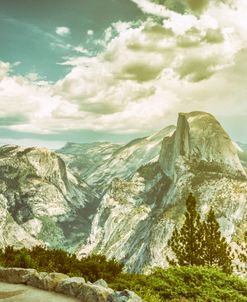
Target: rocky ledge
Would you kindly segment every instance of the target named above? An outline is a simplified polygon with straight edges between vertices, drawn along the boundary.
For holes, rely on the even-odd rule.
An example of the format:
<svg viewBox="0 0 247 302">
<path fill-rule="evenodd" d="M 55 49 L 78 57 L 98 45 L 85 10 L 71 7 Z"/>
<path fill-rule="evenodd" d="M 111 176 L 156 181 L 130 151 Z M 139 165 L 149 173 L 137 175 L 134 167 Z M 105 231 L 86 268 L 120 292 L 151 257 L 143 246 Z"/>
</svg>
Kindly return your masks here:
<svg viewBox="0 0 247 302">
<path fill-rule="evenodd" d="M 0 281 L 3 282 L 17 284 L 23 284 L 48 291 L 52 291 L 70 296 L 76 298 L 80 301 L 87 302 L 143 302 L 143 300 L 134 293 L 130 291 L 126 290 L 122 291 L 115 291 L 108 287 L 107 283 L 103 280 L 99 280 L 94 283 L 84 281 L 84 278 L 78 277 L 70 277 L 66 275 L 59 273 L 53 273 L 39 272 L 33 269 L 11 268 L 0 268 Z"/>
</svg>

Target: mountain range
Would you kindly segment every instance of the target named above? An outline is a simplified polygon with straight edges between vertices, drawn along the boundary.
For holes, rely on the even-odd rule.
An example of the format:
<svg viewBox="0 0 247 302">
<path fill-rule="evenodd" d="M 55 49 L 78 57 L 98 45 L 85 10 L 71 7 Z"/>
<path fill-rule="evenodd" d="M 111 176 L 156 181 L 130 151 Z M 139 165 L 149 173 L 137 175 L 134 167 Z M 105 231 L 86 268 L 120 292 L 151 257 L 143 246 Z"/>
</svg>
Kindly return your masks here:
<svg viewBox="0 0 247 302">
<path fill-rule="evenodd" d="M 183 224 L 186 198 L 191 191 L 198 200 L 198 209 L 203 218 L 213 206 L 222 231 L 228 241 L 236 245 L 238 241 L 242 241 L 247 225 L 247 145 L 233 142 L 217 120 L 211 114 L 203 112 L 179 113 L 177 126 L 169 126 L 151 136 L 137 139 L 125 145 L 106 142 L 98 142 L 87 144 L 68 143 L 61 149 L 54 152 L 46 149 L 34 148 L 25 148 L 13 145 L 0 146 L 0 248 L 9 245 L 30 247 L 39 244 L 55 248 L 62 248 L 74 253 L 80 257 L 93 253 L 101 253 L 125 263 L 126 270 L 136 272 L 147 271 L 153 266 L 167 266 L 166 257 L 170 253 L 167 243 L 175 226 Z"/>
</svg>

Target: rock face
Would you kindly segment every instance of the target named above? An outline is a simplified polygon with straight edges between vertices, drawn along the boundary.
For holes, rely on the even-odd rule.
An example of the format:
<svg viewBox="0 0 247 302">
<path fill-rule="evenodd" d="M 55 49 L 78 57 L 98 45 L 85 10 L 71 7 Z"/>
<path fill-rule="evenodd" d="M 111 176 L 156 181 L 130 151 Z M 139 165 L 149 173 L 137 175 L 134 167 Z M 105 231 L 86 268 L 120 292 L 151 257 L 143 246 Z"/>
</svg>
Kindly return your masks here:
<svg viewBox="0 0 247 302">
<path fill-rule="evenodd" d="M 91 232 L 86 245 L 82 245 L 78 252 L 79 257 L 93 252 L 105 254 L 109 257 L 115 257 L 120 261 L 124 262 L 127 270 L 140 272 L 155 266 L 166 266 L 166 256 L 170 252 L 167 246 L 167 242 L 171 235 L 175 225 L 179 227 L 184 220 L 185 201 L 190 191 L 194 194 L 198 201 L 199 210 L 203 218 L 211 206 L 215 209 L 223 234 L 230 240 L 242 239 L 247 223 L 247 182 L 246 173 L 238 156 L 238 151 L 235 145 L 218 122 L 212 115 L 202 112 L 194 112 L 187 114 L 180 114 L 178 120 L 176 131 L 169 132 L 164 135 L 159 158 L 153 160 L 140 167 L 129 177 L 119 177 L 113 179 L 109 188 L 103 197 L 93 221 Z"/>
<path fill-rule="evenodd" d="M 0 220 L 0 248 L 9 245 L 30 247 L 39 244 L 62 248 L 73 252 L 78 244 L 85 242 L 91 227 L 92 220 L 96 213 L 101 198 L 115 177 L 129 178 L 144 164 L 159 157 L 163 136 L 168 132 L 173 133 L 176 127 L 172 126 L 167 128 L 152 136 L 136 140 L 124 146 L 107 143 L 77 144 L 69 143 L 56 153 L 50 151 L 46 149 L 34 148 L 24 148 L 9 145 L 0 147 L 0 209 L 1 213 Z"/>
<path fill-rule="evenodd" d="M 64 147 L 57 151 L 57 152 L 64 160 L 71 171 L 73 171 L 73 174 L 78 176 L 80 179 L 85 180 L 93 173 L 106 161 L 110 159 L 113 155 L 122 145 L 107 143 L 109 142 L 97 142 L 95 143 L 80 144 L 74 143 L 67 143 Z"/>
<path fill-rule="evenodd" d="M 238 153 L 240 159 L 242 164 L 245 169 L 245 170 L 247 174 L 247 144 L 239 143 L 237 143 Z"/>
<path fill-rule="evenodd" d="M 174 133 L 176 126 L 170 126 L 151 136 L 134 140 L 126 145 L 119 145 L 107 143 L 77 144 L 69 143 L 64 147 L 56 152 L 62 157 L 75 175 L 79 175 L 80 179 L 84 180 L 88 184 L 96 189 L 98 193 L 102 196 L 115 177 L 119 177 L 127 179 L 133 176 L 140 167 L 153 160 L 157 160 L 160 153 L 162 141 L 165 136 Z"/>
<path fill-rule="evenodd" d="M 16 268 L 0 268 L 0 282 L 4 282 L 18 284 L 25 284 L 48 291 L 53 291 L 67 295 L 72 297 L 76 297 L 79 301 L 86 302 L 142 302 L 142 299 L 132 292 L 127 290 L 120 292 L 115 292 L 107 286 L 107 283 L 103 280 L 99 280 L 92 284 L 89 282 L 86 283 L 84 279 L 77 277 L 69 278 L 67 275 L 56 273 L 37 272 L 36 270 Z"/>
<path fill-rule="evenodd" d="M 160 165 L 166 175 L 172 178 L 176 178 L 176 164 L 181 159 L 186 160 L 188 164 L 199 164 L 211 165 L 220 171 L 229 175 L 247 176 L 240 162 L 238 155 L 238 151 L 228 135 L 224 130 L 216 119 L 212 115 L 202 112 L 193 112 L 191 113 L 180 113 L 178 118 L 177 129 L 172 137 L 168 137 L 163 141 L 161 154 L 160 155 Z"/>
<path fill-rule="evenodd" d="M 161 148 L 161 144 L 164 137 L 171 135 L 175 130 L 175 126 L 170 126 L 149 137 L 137 139 L 124 146 L 122 146 L 115 151 L 110 158 L 102 162 L 100 166 L 92 173 L 86 178 L 86 182 L 92 186 L 96 186 L 100 188 L 101 192 L 105 193 L 106 190 L 109 186 L 114 178 L 117 177 L 127 179 L 131 178 L 136 172 L 140 167 L 150 162 L 150 161 L 157 160 L 159 156 Z"/>
<path fill-rule="evenodd" d="M 77 242 L 73 242 L 79 236 L 81 240 L 90 226 L 90 222 L 87 215 L 90 210 L 91 203 L 97 202 L 97 195 L 84 183 L 73 176 L 67 168 L 63 160 L 56 154 L 46 149 L 30 148 L 23 148 L 16 146 L 4 146 L 0 148 L 0 209 L 1 213 L 0 224 L 0 246 L 14 245 L 18 247 L 24 246 L 28 247 L 39 244 L 55 247 L 62 247 L 68 245 L 73 247 Z"/>
</svg>

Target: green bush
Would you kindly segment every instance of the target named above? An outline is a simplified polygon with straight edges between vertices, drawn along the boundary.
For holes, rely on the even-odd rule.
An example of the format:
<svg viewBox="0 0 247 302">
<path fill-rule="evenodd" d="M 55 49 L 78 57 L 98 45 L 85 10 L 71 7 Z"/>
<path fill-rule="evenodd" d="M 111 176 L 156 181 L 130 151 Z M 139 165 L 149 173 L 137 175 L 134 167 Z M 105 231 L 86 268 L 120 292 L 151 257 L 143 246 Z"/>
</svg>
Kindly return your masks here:
<svg viewBox="0 0 247 302">
<path fill-rule="evenodd" d="M 110 287 L 116 290 L 121 290 L 128 289 L 134 291 L 146 302 L 164 302 L 168 301 L 177 302 L 218 302 L 222 301 L 227 302 L 247 302 L 247 281 L 230 274 L 226 274 L 221 270 L 216 268 L 195 266 L 171 267 L 165 270 L 158 267 L 151 275 L 123 273 L 123 265 L 114 260 L 107 260 L 105 256 L 99 255 L 94 255 L 78 260 L 75 255 L 69 254 L 62 250 L 51 250 L 38 246 L 30 250 L 24 248 L 17 250 L 12 247 L 6 247 L 4 251 L 0 251 L 0 264 L 7 267 L 15 267 L 34 268 L 40 271 L 55 272 L 59 272 L 67 274 L 71 276 L 81 276 L 90 281 L 93 282 L 101 278 L 107 281 Z"/>
<path fill-rule="evenodd" d="M 0 253 L 0 263 L 6 267 L 12 267 L 33 268 L 39 271 L 58 272 L 74 276 L 83 276 L 85 279 L 93 282 L 101 278 L 109 282 L 113 281 L 116 276 L 122 272 L 123 264 L 118 263 L 117 261 L 113 259 L 107 260 L 105 256 L 99 255 L 93 255 L 80 259 L 82 260 L 77 259 L 75 255 L 70 254 L 63 250 L 59 249 L 46 249 L 40 246 L 37 246 L 31 249 L 21 248 L 23 249 L 15 249 L 12 247 L 7 247 L 2 251 Z"/>
<path fill-rule="evenodd" d="M 153 274 L 147 276 L 135 274 L 120 274 L 110 286 L 116 290 L 120 290 L 127 288 L 134 291 L 145 300 L 148 302 L 171 301 L 186 301 L 190 302 L 194 301 L 199 302 L 218 302 L 222 301 L 237 302 L 247 302 L 247 282 L 235 276 L 227 274 L 220 270 L 221 269 L 193 266 L 186 267 L 172 267 L 166 270 L 158 268 Z"/>
</svg>

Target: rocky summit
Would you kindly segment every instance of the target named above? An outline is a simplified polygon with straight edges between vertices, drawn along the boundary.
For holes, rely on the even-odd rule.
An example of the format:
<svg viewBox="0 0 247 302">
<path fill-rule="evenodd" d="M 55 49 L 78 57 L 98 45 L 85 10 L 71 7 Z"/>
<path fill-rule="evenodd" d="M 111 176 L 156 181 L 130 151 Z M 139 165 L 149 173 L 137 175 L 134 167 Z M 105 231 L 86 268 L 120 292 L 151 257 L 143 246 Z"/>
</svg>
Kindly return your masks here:
<svg viewBox="0 0 247 302">
<path fill-rule="evenodd" d="M 203 112 L 179 113 L 177 126 L 170 126 L 151 136 L 137 139 L 125 145 L 102 142 L 90 144 L 78 144 L 70 143 L 56 152 L 35 148 L 23 148 L 16 146 L 0 146 L 0 202 L 1 218 L 0 245 L 32 246 L 38 244 L 44 244 L 53 247 L 59 247 L 75 252 L 80 257 L 93 253 L 102 253 L 124 262 L 127 270 L 139 272 L 146 271 L 155 266 L 166 266 L 166 256 L 170 253 L 167 243 L 175 226 L 179 226 L 183 223 L 186 198 L 191 191 L 197 199 L 200 213 L 204 218 L 211 206 L 214 208 L 223 233 L 229 242 L 237 242 L 243 239 L 247 223 L 247 181 L 246 170 L 247 164 L 246 145 L 234 143 L 216 119 L 210 114 Z"/>
</svg>

